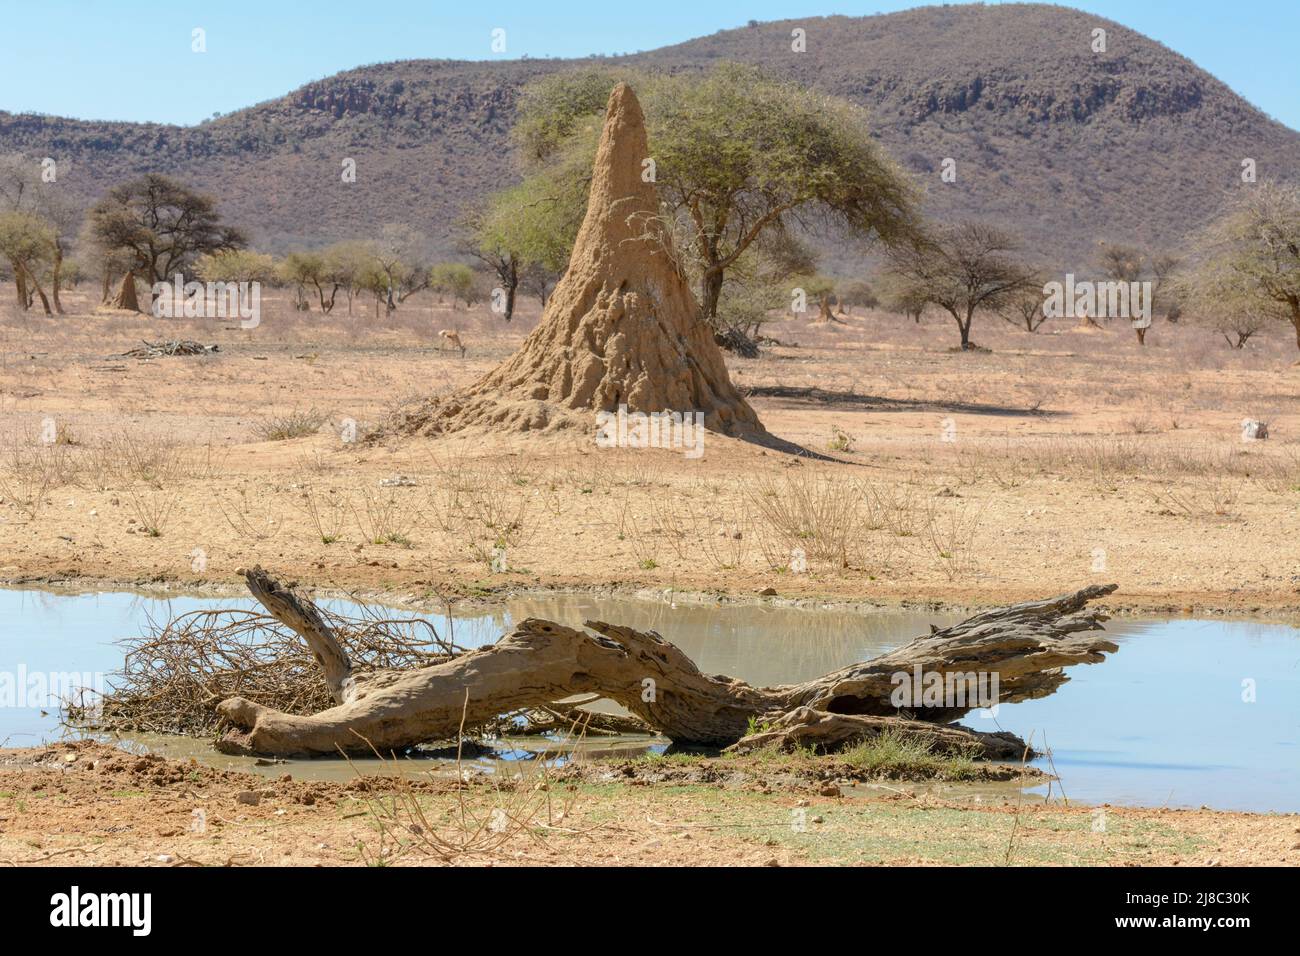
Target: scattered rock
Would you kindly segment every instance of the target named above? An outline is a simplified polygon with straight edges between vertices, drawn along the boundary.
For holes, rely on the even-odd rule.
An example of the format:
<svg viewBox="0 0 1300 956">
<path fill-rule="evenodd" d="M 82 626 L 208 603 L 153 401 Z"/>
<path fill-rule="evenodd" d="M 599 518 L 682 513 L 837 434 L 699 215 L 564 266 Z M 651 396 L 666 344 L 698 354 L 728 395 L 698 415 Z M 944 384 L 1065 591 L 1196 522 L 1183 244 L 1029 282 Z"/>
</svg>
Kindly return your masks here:
<svg viewBox="0 0 1300 956">
<path fill-rule="evenodd" d="M 1246 440 L 1263 440 L 1269 437 L 1268 423 L 1260 420 L 1247 419 L 1243 419 L 1241 426 L 1242 438 Z"/>
</svg>

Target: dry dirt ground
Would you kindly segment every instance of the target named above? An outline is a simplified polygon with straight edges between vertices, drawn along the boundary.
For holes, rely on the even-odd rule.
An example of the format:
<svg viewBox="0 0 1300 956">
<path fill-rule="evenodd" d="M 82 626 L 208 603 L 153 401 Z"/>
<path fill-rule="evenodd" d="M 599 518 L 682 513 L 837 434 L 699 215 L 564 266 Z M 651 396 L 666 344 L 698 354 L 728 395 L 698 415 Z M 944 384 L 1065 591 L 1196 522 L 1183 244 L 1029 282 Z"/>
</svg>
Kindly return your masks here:
<svg viewBox="0 0 1300 956">
<path fill-rule="evenodd" d="M 1293 865 L 1300 860 L 1300 817 L 1187 810 L 1067 807 L 1028 800 L 953 801 L 896 783 L 869 800 L 834 794 L 835 788 L 772 787 L 750 770 L 722 780 L 660 779 L 600 765 L 559 779 L 535 774 L 503 782 L 480 778 L 458 787 L 454 778 L 396 785 L 391 776 L 361 776 L 349 783 L 274 780 L 83 742 L 33 750 L 10 750 L 0 755 L 0 865 L 574 865 L 940 865 Z"/>
<path fill-rule="evenodd" d="M 480 594 L 521 587 L 650 587 L 748 596 L 771 587 L 780 595 L 980 605 L 1048 595 L 1101 579 L 1119 582 L 1116 608 L 1297 616 L 1300 611 L 1300 549 L 1294 544 L 1300 489 L 1300 372 L 1289 328 L 1278 324 L 1237 352 L 1204 325 L 1157 323 L 1143 349 L 1125 326 L 1082 330 L 1070 322 L 1032 335 L 991 316 L 977 321 L 974 338 L 991 352 L 955 353 L 952 321 L 935 313 L 918 325 L 883 312 L 860 312 L 839 325 L 787 317 L 766 329 L 782 343 L 753 360 L 728 359 L 731 372 L 773 434 L 834 460 L 816 462 L 709 434 L 699 460 L 673 449 L 599 449 L 590 435 L 529 436 L 483 433 L 441 440 L 343 441 L 351 419 L 361 435 L 413 400 L 470 382 L 512 353 L 538 318 L 535 303 L 508 326 L 484 308 L 464 312 L 417 296 L 387 319 L 359 300 L 354 316 L 294 313 L 282 296 L 264 299 L 261 326 L 244 331 L 228 320 L 167 320 L 98 311 L 89 287 L 65 296 L 71 315 L 51 318 L 16 311 L 10 286 L 0 291 L 0 582 L 80 580 L 187 587 L 236 584 L 236 568 L 257 562 L 304 584 L 416 594 Z M 212 355 L 141 360 L 119 355 L 142 341 L 175 338 L 221 345 Z M 459 329 L 469 354 L 437 350 L 437 329 Z M 1244 441 L 1239 426 L 1246 417 L 1269 421 L 1268 441 Z"/>
<path fill-rule="evenodd" d="M 780 342 L 756 359 L 727 362 L 770 432 L 825 457 L 813 460 L 710 435 L 699 460 L 672 449 L 597 449 L 592 435 L 528 436 L 482 433 L 443 440 L 345 440 L 354 421 L 359 439 L 417 399 L 470 382 L 512 354 L 539 316 L 534 305 L 508 325 L 485 310 L 463 311 L 417 297 L 386 319 L 361 302 L 354 315 L 298 314 L 271 296 L 256 330 L 227 321 L 170 321 L 94 310 L 90 290 L 65 296 L 72 314 L 51 319 L 13 309 L 11 287 L 0 287 L 0 583 L 73 581 L 93 586 L 145 585 L 182 590 L 237 588 L 237 569 L 256 562 L 299 584 L 415 597 L 478 598 L 525 588 L 673 589 L 755 601 L 757 594 L 861 602 L 984 605 L 1050 595 L 1103 579 L 1120 583 L 1115 609 L 1300 617 L 1300 550 L 1294 542 L 1300 493 L 1300 370 L 1288 328 L 1268 329 L 1240 352 L 1197 323 L 1158 324 L 1140 349 L 1129 329 L 1059 327 L 1031 335 L 991 317 L 977 324 L 975 339 L 990 352 L 954 353 L 955 329 L 937 314 L 919 324 L 874 311 L 829 326 L 791 317 L 767 328 Z M 517 863 L 1284 863 L 1300 858 L 1296 817 L 1112 808 L 1100 833 L 1092 810 L 992 799 L 981 805 L 895 787 L 873 800 L 842 799 L 814 789 L 671 779 L 642 787 L 596 773 L 504 795 L 494 786 L 403 788 L 268 780 L 114 751 L 53 749 L 37 753 L 5 752 L 0 770 L 0 863 Z M 141 360 L 120 355 L 142 341 L 184 338 L 221 346 L 209 355 Z M 437 329 L 458 329 L 469 354 L 437 350 Z M 1243 441 L 1242 419 L 1267 419 L 1270 439 Z M 495 831 L 486 822 L 504 805 L 507 823 Z"/>
</svg>

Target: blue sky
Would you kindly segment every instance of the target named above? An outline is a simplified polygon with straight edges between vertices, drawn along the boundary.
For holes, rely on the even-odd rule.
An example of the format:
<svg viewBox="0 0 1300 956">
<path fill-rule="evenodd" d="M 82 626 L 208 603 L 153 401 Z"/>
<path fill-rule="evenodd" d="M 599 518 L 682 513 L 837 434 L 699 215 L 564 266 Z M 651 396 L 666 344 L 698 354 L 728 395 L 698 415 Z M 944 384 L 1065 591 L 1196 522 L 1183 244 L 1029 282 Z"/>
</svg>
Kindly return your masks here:
<svg viewBox="0 0 1300 956">
<path fill-rule="evenodd" d="M 910 8 L 918 3 L 886 0 L 651 0 L 497 0 L 491 3 L 400 0 L 314 0 L 300 3 L 283 0 L 35 0 L 3 0 L 6 38 L 0 64 L 0 109 L 99 119 L 191 123 L 283 95 L 308 81 L 363 64 L 411 58 L 489 59 L 636 52 L 745 24 L 750 19 L 771 20 L 830 14 L 858 15 Z M 1274 118 L 1300 130 L 1300 60 L 1295 51 L 1300 32 L 1300 4 L 1295 0 L 1080 0 L 1070 5 L 1126 24 L 1189 57 Z M 207 52 L 199 57 L 190 51 L 193 28 L 206 30 Z M 506 54 L 492 54 L 492 29 L 506 29 Z"/>
</svg>

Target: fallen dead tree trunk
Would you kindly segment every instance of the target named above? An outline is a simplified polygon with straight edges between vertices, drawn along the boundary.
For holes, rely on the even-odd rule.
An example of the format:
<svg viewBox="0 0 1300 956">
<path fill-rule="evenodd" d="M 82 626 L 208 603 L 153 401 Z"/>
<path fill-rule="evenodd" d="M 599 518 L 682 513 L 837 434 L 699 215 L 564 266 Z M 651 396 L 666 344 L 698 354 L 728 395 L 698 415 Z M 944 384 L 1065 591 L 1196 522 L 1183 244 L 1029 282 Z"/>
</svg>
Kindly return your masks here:
<svg viewBox="0 0 1300 956">
<path fill-rule="evenodd" d="M 899 673 L 998 674 L 1000 704 L 1044 696 L 1068 679 L 1060 669 L 1071 664 L 1099 662 L 1118 646 L 1096 634 L 1107 615 L 1085 607 L 1090 600 L 1113 592 L 1115 585 L 1094 586 L 1058 598 L 989 611 L 919 639 L 891 653 L 800 684 L 759 689 L 725 675 L 705 676 L 681 650 L 658 635 L 593 620 L 582 630 L 539 619 L 526 619 L 492 645 L 428 667 L 352 673 L 348 658 L 310 602 L 281 587 L 257 567 L 245 573 L 251 591 L 279 621 L 301 633 L 322 666 L 338 705 L 311 716 L 289 714 L 236 696 L 219 703 L 218 711 L 232 726 L 220 743 L 227 752 L 282 756 L 382 752 L 455 736 L 505 713 L 544 706 L 577 694 L 594 693 L 616 702 L 676 742 L 719 746 L 775 742 L 834 746 L 888 727 L 929 733 L 941 749 L 963 749 L 988 758 L 1020 755 L 1027 746 L 1011 734 L 980 734 L 948 723 L 981 704 L 973 701 L 901 710 L 890 701 Z"/>
</svg>

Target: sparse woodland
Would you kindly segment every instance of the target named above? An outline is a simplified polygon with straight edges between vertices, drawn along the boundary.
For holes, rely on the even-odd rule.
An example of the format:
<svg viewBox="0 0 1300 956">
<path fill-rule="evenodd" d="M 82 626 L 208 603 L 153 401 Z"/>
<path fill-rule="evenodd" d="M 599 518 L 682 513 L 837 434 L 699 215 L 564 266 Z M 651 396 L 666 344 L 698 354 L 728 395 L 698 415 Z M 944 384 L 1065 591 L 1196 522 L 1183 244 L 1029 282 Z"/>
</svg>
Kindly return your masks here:
<svg viewBox="0 0 1300 956">
<path fill-rule="evenodd" d="M 827 794 L 812 765 L 836 753 L 858 782 L 904 772 L 931 779 L 1012 779 L 971 765 L 1029 760 L 1035 741 L 961 726 L 973 705 L 901 706 L 891 698 L 891 674 L 994 672 L 1007 703 L 1043 697 L 1121 648 L 1102 628 L 1110 614 L 1294 613 L 1300 588 L 1294 536 L 1300 464 L 1300 135 L 1268 119 L 1188 61 L 1116 24 L 1111 64 L 1062 46 L 1061 30 L 1091 21 L 1073 10 L 1030 6 L 924 8 L 877 18 L 814 20 L 808 55 L 789 55 L 789 23 L 755 24 L 661 50 L 586 61 L 388 63 L 341 73 L 259 106 L 184 129 L 0 114 L 0 571 L 7 581 L 82 579 L 246 590 L 261 605 L 179 615 L 136 638 L 106 710 L 75 715 L 99 732 L 190 735 L 245 758 L 396 756 L 424 746 L 455 747 L 459 790 L 461 750 L 509 734 L 653 733 L 764 782 L 773 759 Z M 698 603 L 986 608 L 873 659 L 824 662 L 814 622 L 797 639 L 815 678 L 767 686 L 703 671 L 664 633 L 609 621 L 514 620 L 490 646 L 467 650 L 415 612 L 354 619 L 327 609 L 328 595 L 407 602 L 424 614 L 561 590 Z M 492 856 L 512 835 L 562 827 L 546 766 L 541 784 L 510 797 L 519 816 L 498 840 L 460 804 L 459 833 L 428 821 L 413 790 L 368 807 L 386 855 Z M 156 311 L 173 286 L 200 300 L 215 287 L 255 288 L 257 316 Z M 601 443 L 611 416 L 663 415 L 652 439 Z M 53 177 L 41 161 L 56 142 L 79 156 Z M 1259 161 L 1259 180 L 1239 176 L 1243 141 Z M 349 190 L 348 161 L 369 190 Z"/>
</svg>

